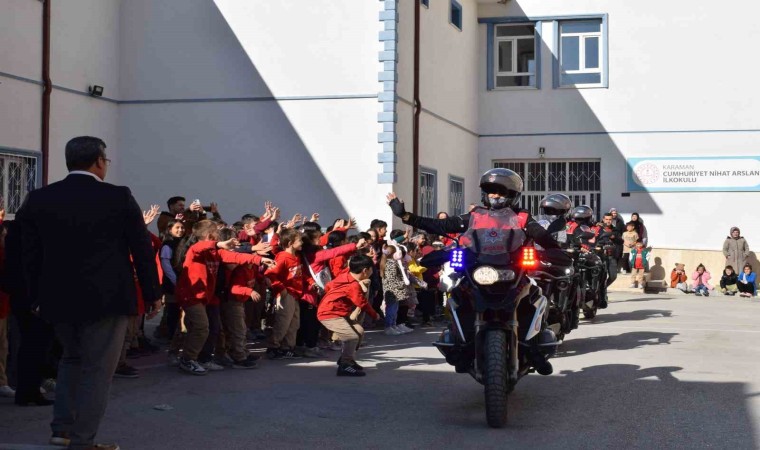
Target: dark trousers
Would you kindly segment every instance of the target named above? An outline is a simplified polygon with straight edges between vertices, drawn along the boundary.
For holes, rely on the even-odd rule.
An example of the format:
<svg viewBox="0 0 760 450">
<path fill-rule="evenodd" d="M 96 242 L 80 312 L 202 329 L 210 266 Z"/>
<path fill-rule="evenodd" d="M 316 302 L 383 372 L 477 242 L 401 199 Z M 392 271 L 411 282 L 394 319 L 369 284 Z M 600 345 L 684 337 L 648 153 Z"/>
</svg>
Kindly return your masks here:
<svg viewBox="0 0 760 450">
<path fill-rule="evenodd" d="M 396 320 L 397 324 L 406 324 L 410 322 L 410 321 L 407 315 L 409 310 L 409 308 L 405 300 L 403 303 L 399 303 L 399 306 Z"/>
<path fill-rule="evenodd" d="M 70 449 L 86 448 L 92 446 L 101 420 L 105 412 L 112 380 L 124 341 L 129 316 L 109 316 L 93 322 L 71 324 L 69 323 L 55 324 L 55 333 L 63 347 L 63 356 L 59 367 L 53 418 L 51 428 L 54 433 L 68 433 L 71 439 Z"/>
<path fill-rule="evenodd" d="M 219 305 L 206 305 L 206 313 L 208 318 L 209 332 L 207 339 L 198 357 L 198 361 L 203 363 L 211 361 L 213 353 L 218 341 L 222 326 L 221 324 L 220 309 Z"/>
<path fill-rule="evenodd" d="M 437 290 L 424 289 L 418 292 L 419 308 L 423 315 L 423 322 L 430 322 L 431 318 L 435 315 L 436 305 L 436 300 Z"/>
<path fill-rule="evenodd" d="M 16 399 L 23 401 L 37 398 L 40 393 L 39 388 L 44 378 L 52 377 L 53 373 L 48 366 L 48 358 L 52 351 L 54 339 L 54 331 L 53 326 L 27 311 L 16 314 L 16 320 L 19 328 L 20 344 L 18 349 L 17 362 L 18 380 L 16 392 Z"/>
<path fill-rule="evenodd" d="M 304 346 L 308 348 L 313 348 L 317 346 L 318 338 L 321 325 L 317 318 L 317 308 L 305 301 L 299 301 L 300 315 L 300 326 L 297 333 L 296 340 L 296 346 Z"/>
<path fill-rule="evenodd" d="M 749 293 L 754 295 L 754 286 L 751 284 L 746 284 L 739 282 L 737 284 L 738 291 L 741 293 Z"/>
<path fill-rule="evenodd" d="M 180 306 L 176 303 L 166 303 L 166 314 L 167 334 L 169 339 L 173 339 L 180 325 L 181 314 L 181 310 Z"/>
</svg>

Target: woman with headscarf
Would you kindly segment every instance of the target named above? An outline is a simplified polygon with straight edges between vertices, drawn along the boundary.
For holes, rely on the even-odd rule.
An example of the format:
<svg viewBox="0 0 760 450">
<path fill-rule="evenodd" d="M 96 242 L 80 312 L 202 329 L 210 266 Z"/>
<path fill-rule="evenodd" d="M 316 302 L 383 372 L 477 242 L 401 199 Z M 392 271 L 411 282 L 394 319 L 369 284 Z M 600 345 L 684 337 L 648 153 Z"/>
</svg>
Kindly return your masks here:
<svg viewBox="0 0 760 450">
<path fill-rule="evenodd" d="M 726 266 L 730 265 L 734 268 L 743 268 L 749 255 L 749 247 L 744 237 L 740 236 L 740 229 L 737 227 L 732 227 L 729 234 L 723 244 L 723 253 L 726 259 Z M 736 269 L 737 271 L 742 269 Z"/>
<path fill-rule="evenodd" d="M 645 248 L 649 247 L 647 230 L 638 212 L 633 212 L 631 216 L 630 222 L 634 222 L 635 230 L 639 236 L 639 238 L 643 243 Z"/>
</svg>

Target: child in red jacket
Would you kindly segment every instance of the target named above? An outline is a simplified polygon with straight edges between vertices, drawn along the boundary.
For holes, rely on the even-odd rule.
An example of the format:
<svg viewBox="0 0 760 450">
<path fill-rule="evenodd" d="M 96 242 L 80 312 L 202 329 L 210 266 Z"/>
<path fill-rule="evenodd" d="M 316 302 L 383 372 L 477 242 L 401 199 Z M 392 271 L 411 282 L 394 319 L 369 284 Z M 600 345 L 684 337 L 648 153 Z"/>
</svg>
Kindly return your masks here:
<svg viewBox="0 0 760 450">
<path fill-rule="evenodd" d="M 221 300 L 221 316 L 228 352 L 233 362 L 232 367 L 236 369 L 251 369 L 256 367 L 256 362 L 258 358 L 248 354 L 246 347 L 246 333 L 247 329 L 246 322 L 245 305 L 250 299 L 255 303 L 262 303 L 262 296 L 254 288 L 256 281 L 257 268 L 252 264 L 243 264 L 235 266 L 228 265 L 229 275 L 227 282 L 227 298 Z"/>
<path fill-rule="evenodd" d="M 208 219 L 194 224 L 192 237 L 188 242 L 182 272 L 178 279 L 175 294 L 177 302 L 185 313 L 185 323 L 187 334 L 184 345 L 183 355 L 180 359 L 180 369 L 194 375 L 205 375 L 208 371 L 198 363 L 197 359 L 207 339 L 209 332 L 209 324 L 205 306 L 209 304 L 218 304 L 219 300 L 215 296 L 217 272 L 220 264 L 248 264 L 274 266 L 274 261 L 255 255 L 246 255 L 229 251 L 239 245 L 236 239 L 218 242 L 218 225 Z"/>
<path fill-rule="evenodd" d="M 305 292 L 312 290 L 313 281 L 311 281 L 303 262 L 301 252 L 303 245 L 303 240 L 300 232 L 295 229 L 289 228 L 282 231 L 279 237 L 279 243 L 284 250 L 275 255 L 276 266 L 268 270 L 265 274 L 271 282 L 271 289 L 276 298 L 275 307 L 275 321 L 272 333 L 269 338 L 267 356 L 271 359 L 292 359 L 301 358 L 294 352 L 297 334 L 300 324 L 300 310 L 298 302 L 303 297 Z"/>
<path fill-rule="evenodd" d="M 327 329 L 333 332 L 342 343 L 342 353 L 338 363 L 337 376 L 365 376 L 363 369 L 354 359 L 364 333 L 363 329 L 354 316 L 359 311 L 363 311 L 376 320 L 380 317 L 367 300 L 367 288 L 374 266 L 372 259 L 365 255 L 355 255 L 350 259 L 349 264 L 350 273 L 341 275 L 327 285 L 325 294 L 319 306 L 317 314 L 319 320 Z"/>
</svg>

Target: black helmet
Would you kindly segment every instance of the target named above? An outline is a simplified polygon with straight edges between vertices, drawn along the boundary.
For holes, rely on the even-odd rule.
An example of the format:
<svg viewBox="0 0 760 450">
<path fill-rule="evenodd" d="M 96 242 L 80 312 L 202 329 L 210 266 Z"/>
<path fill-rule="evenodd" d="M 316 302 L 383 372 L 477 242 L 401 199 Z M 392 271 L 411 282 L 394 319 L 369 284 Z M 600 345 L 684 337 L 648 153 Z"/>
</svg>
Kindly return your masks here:
<svg viewBox="0 0 760 450">
<path fill-rule="evenodd" d="M 544 197 L 540 203 L 540 207 L 543 213 L 550 216 L 563 216 L 568 213 L 572 207 L 572 203 L 569 197 L 563 194 L 555 193 Z"/>
<path fill-rule="evenodd" d="M 572 219 L 579 223 L 590 223 L 592 219 L 594 214 L 593 209 L 585 205 L 581 205 L 573 208 L 570 215 Z"/>
<path fill-rule="evenodd" d="M 511 170 L 503 168 L 496 168 L 487 171 L 481 176 L 480 183 L 483 204 L 493 209 L 498 209 L 515 206 L 519 200 L 523 187 L 523 180 L 517 173 Z M 487 198 L 489 193 L 496 193 L 501 194 L 503 198 L 494 200 Z"/>
</svg>

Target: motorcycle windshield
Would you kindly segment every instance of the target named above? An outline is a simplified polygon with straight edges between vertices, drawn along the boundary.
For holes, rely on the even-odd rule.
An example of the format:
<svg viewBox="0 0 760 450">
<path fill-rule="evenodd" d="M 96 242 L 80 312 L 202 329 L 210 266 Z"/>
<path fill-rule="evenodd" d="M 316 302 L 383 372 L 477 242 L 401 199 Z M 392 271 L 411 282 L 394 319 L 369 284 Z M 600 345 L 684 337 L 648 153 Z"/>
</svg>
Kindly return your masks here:
<svg viewBox="0 0 760 450">
<path fill-rule="evenodd" d="M 491 210 L 483 208 L 477 208 L 470 212 L 469 228 L 460 239 L 461 245 L 476 253 L 480 262 L 492 264 L 508 264 L 510 260 L 509 255 L 517 250 L 524 244 L 526 237 L 524 230 L 520 227 L 517 214 L 512 210 L 508 208 L 497 210 Z"/>
</svg>

